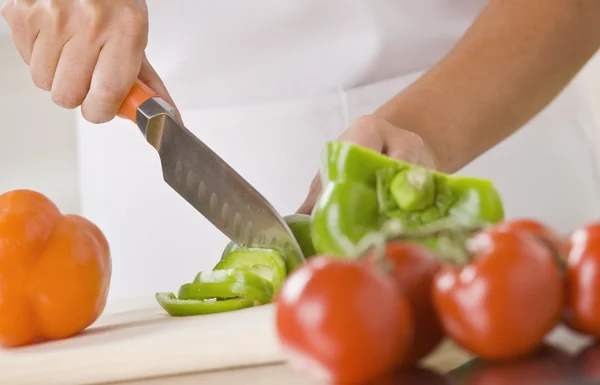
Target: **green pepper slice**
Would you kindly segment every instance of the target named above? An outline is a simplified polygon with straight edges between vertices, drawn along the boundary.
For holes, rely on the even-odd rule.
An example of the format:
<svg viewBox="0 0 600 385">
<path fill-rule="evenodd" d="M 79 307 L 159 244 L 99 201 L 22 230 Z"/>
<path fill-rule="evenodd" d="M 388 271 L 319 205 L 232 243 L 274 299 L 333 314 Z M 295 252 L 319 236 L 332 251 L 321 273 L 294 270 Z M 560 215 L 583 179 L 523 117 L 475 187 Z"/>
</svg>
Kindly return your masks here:
<svg viewBox="0 0 600 385">
<path fill-rule="evenodd" d="M 160 306 L 170 315 L 176 317 L 192 316 L 240 310 L 254 306 L 254 301 L 246 298 L 222 300 L 215 300 L 211 301 L 203 300 L 188 300 L 178 299 L 174 293 L 157 293 L 155 297 Z"/>
<path fill-rule="evenodd" d="M 192 283 L 183 285 L 180 289 L 178 298 L 185 299 L 227 298 L 243 297 L 258 300 L 264 304 L 271 301 L 273 294 L 273 287 L 272 283 L 254 272 L 238 268 L 221 270 L 207 271 L 199 272 Z"/>
<path fill-rule="evenodd" d="M 285 261 L 278 251 L 267 249 L 256 249 L 243 247 L 231 252 L 222 258 L 220 262 L 214 267 L 213 271 L 227 270 L 237 268 L 253 273 L 269 281 L 272 285 L 272 289 L 276 292 L 283 282 L 287 274 L 287 269 Z"/>
<path fill-rule="evenodd" d="M 266 279 L 257 274 L 242 268 L 232 268 L 228 269 L 224 269 L 208 271 L 201 271 L 194 278 L 193 283 L 238 283 L 245 284 L 270 290 L 272 290 L 272 284 Z"/>
<path fill-rule="evenodd" d="M 250 271 L 236 268 L 233 269 L 199 272 L 193 282 L 181 286 L 177 297 L 172 293 L 157 293 L 156 298 L 159 303 L 169 314 L 179 316 L 206 314 L 230 311 L 271 302 L 273 295 L 273 287 L 270 281 Z"/>
<path fill-rule="evenodd" d="M 236 298 L 244 298 L 257 301 L 262 304 L 270 302 L 273 296 L 271 286 L 268 290 L 263 290 L 259 288 L 244 284 L 238 283 L 189 283 L 181 286 L 177 297 L 182 300 L 198 300 L 213 299 L 222 300 Z"/>
<path fill-rule="evenodd" d="M 423 226 L 450 219 L 458 224 L 472 226 L 500 222 L 504 217 L 504 209 L 499 193 L 489 180 L 450 175 L 400 161 L 351 143 L 333 141 L 325 146 L 321 171 L 323 190 L 313 210 L 311 232 L 313 244 L 317 253 L 351 257 L 363 250 L 357 245 L 368 235 L 380 233 L 384 227 L 393 223 L 404 229 L 417 229 Z M 435 239 L 422 241 L 432 248 L 436 247 Z"/>
</svg>

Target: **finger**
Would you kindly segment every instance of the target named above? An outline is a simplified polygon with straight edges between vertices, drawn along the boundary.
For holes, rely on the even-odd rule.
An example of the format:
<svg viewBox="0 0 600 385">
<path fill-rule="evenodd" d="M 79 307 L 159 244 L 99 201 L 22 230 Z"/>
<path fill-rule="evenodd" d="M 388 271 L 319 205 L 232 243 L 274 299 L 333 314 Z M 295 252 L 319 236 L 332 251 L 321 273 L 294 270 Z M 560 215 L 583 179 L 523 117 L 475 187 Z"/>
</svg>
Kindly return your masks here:
<svg viewBox="0 0 600 385">
<path fill-rule="evenodd" d="M 138 78 L 147 85 L 153 90 L 163 99 L 172 106 L 175 110 L 176 118 L 182 123 L 182 119 L 180 113 L 174 101 L 170 95 L 164 83 L 156 71 L 150 63 L 147 58 L 145 54 L 144 54 L 140 71 Z"/>
<path fill-rule="evenodd" d="M 64 42 L 59 40 L 53 35 L 42 31 L 34 43 L 30 61 L 30 69 L 32 78 L 35 85 L 40 88 L 47 91 L 51 90 L 55 74 L 62 51 Z"/>
<path fill-rule="evenodd" d="M 408 162 L 414 164 L 423 164 L 424 144 L 422 138 L 418 135 L 410 131 L 404 130 L 385 122 L 385 124 L 382 128 L 383 135 L 385 139 L 386 144 L 383 152 L 390 157 Z"/>
<path fill-rule="evenodd" d="M 342 136 L 345 140 L 356 144 L 385 154 L 393 158 L 416 164 L 420 162 L 423 151 L 423 142 L 420 136 L 414 133 L 395 126 L 390 123 L 386 120 L 374 115 L 365 115 L 356 119 Z"/>
<path fill-rule="evenodd" d="M 131 89 L 140 71 L 142 60 L 143 52 L 138 41 L 121 36 L 110 40 L 102 47 L 92 76 L 88 93 L 82 104 L 82 113 L 85 119 L 92 123 L 104 123 L 113 119 L 116 115 L 120 106 Z"/>
<path fill-rule="evenodd" d="M 40 88 L 47 91 L 51 90 L 53 80 L 64 45 L 69 41 L 73 34 L 68 32 L 68 26 L 66 13 L 61 11 L 60 5 L 54 2 L 40 2 L 38 7 L 41 7 L 44 16 L 39 34 L 34 43 L 31 55 L 31 60 L 30 64 L 32 76 L 34 83 Z M 35 13 L 39 15 L 40 11 Z"/>
<path fill-rule="evenodd" d="M 95 48 L 88 42 L 82 38 L 75 37 L 65 44 L 60 57 L 51 90 L 52 99 L 56 104 L 65 108 L 73 109 L 81 105 L 89 92 L 91 81 L 99 54 L 99 47 Z"/>
<path fill-rule="evenodd" d="M 320 173 L 317 173 L 313 180 L 309 189 L 309 192 L 305 200 L 297 211 L 298 214 L 303 214 L 310 215 L 322 190 L 322 187 Z"/>
<path fill-rule="evenodd" d="M 30 0 L 26 1 L 7 1 L 0 10 L 0 14 L 5 19 L 11 30 L 12 38 L 16 48 L 25 63 L 29 65 L 31 61 L 31 56 L 33 49 L 34 43 L 39 34 L 40 30 L 37 20 L 39 19 L 34 11 L 35 0 Z"/>
<path fill-rule="evenodd" d="M 340 136 L 339 140 L 341 141 L 353 143 L 360 146 L 374 150 L 374 151 L 381 152 L 383 148 L 383 140 L 381 134 L 380 127 L 383 120 L 372 115 L 364 115 L 355 119 L 344 133 Z"/>
</svg>

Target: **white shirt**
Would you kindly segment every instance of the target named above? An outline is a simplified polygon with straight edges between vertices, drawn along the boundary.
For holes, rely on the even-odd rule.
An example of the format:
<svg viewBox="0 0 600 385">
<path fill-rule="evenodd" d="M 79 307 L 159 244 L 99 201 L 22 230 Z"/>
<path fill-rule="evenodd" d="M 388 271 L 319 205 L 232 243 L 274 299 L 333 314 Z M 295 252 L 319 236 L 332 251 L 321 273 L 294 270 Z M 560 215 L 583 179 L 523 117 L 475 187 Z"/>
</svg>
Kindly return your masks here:
<svg viewBox="0 0 600 385">
<path fill-rule="evenodd" d="M 149 0 L 150 38 L 148 55 L 182 108 L 204 108 L 261 103 L 315 96 L 350 89 L 428 68 L 455 44 L 487 1 L 483 0 L 288 0 L 280 1 L 274 0 L 176 1 Z"/>
</svg>

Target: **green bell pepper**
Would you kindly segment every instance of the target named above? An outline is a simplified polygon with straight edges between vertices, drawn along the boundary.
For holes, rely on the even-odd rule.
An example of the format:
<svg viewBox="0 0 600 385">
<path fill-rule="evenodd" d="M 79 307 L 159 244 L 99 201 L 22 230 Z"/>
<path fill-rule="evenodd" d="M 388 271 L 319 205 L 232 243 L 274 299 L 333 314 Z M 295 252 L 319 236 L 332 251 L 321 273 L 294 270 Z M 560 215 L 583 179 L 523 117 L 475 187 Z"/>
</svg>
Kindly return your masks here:
<svg viewBox="0 0 600 385">
<path fill-rule="evenodd" d="M 242 298 L 253 299 L 261 303 L 268 303 L 272 298 L 272 291 L 267 292 L 255 287 L 238 283 L 188 283 L 181 286 L 178 294 L 178 298 L 184 300 L 202 300 L 211 299 L 222 300 L 236 298 Z"/>
<path fill-rule="evenodd" d="M 172 293 L 157 293 L 156 298 L 158 302 L 169 314 L 177 316 L 208 314 L 241 309 L 242 308 L 264 304 L 271 302 L 273 295 L 273 287 L 271 282 L 252 272 L 242 269 L 235 268 L 224 270 L 202 272 L 198 273 L 193 282 L 182 285 L 177 296 Z"/>
<path fill-rule="evenodd" d="M 274 291 L 277 291 L 283 282 L 287 275 L 287 267 L 285 261 L 278 251 L 267 249 L 256 249 L 243 247 L 237 248 L 224 256 L 214 268 L 213 270 L 223 270 L 235 268 L 241 268 L 254 273 L 270 282 Z"/>
<path fill-rule="evenodd" d="M 269 249 L 265 249 L 251 248 L 244 245 L 238 245 L 233 242 L 229 242 L 222 254 L 221 259 L 213 270 L 218 270 L 236 268 L 242 268 L 255 273 L 269 280 L 272 284 L 276 293 L 289 272 L 284 259 L 278 251 Z M 301 248 L 306 259 L 316 254 L 311 237 L 311 216 L 302 214 L 294 214 L 284 217 L 285 220 Z"/>
<path fill-rule="evenodd" d="M 297 241 L 306 259 L 316 255 L 316 251 L 312 242 L 311 229 L 311 216 L 303 214 L 293 214 L 287 216 L 284 218 Z"/>
<path fill-rule="evenodd" d="M 212 301 L 200 300 L 186 300 L 178 299 L 174 293 L 157 293 L 155 297 L 160 306 L 170 315 L 176 317 L 193 316 L 207 314 L 211 314 L 239 310 L 251 307 L 254 305 L 254 301 L 249 299 L 241 298 L 243 299 L 216 300 Z"/>
<path fill-rule="evenodd" d="M 504 208 L 499 194 L 490 180 L 450 175 L 406 163 L 348 142 L 328 142 L 323 153 L 321 173 L 323 190 L 312 212 L 312 240 L 317 253 L 352 257 L 363 251 L 359 246 L 360 241 L 370 235 L 381 233 L 385 227 L 393 224 L 402 229 L 414 229 L 440 221 L 450 220 L 465 226 L 500 222 L 504 217 Z M 432 248 L 436 247 L 435 238 L 422 241 Z"/>
<path fill-rule="evenodd" d="M 208 299 L 213 298 L 222 299 L 226 299 L 242 297 L 256 300 L 262 303 L 267 303 L 271 301 L 274 292 L 272 283 L 268 280 L 248 270 L 239 268 L 234 268 L 212 271 L 205 271 L 198 273 L 192 283 L 185 284 L 180 288 L 178 297 L 181 299 Z"/>
</svg>

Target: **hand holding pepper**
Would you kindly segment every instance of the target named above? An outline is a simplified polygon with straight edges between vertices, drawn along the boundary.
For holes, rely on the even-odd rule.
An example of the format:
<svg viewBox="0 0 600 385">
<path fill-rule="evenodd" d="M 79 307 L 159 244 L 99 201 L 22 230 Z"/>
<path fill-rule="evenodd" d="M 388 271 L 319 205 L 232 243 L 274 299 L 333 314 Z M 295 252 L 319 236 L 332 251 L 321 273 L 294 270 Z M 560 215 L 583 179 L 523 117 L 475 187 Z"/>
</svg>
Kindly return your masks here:
<svg viewBox="0 0 600 385">
<path fill-rule="evenodd" d="M 438 169 L 436 157 L 429 145 L 418 134 L 397 127 L 374 115 L 364 115 L 355 120 L 338 140 L 351 143 L 380 152 L 392 158 L 423 166 L 432 169 Z M 297 213 L 310 214 L 322 189 L 320 174 L 317 174 L 313 180 L 307 197 Z"/>
</svg>

